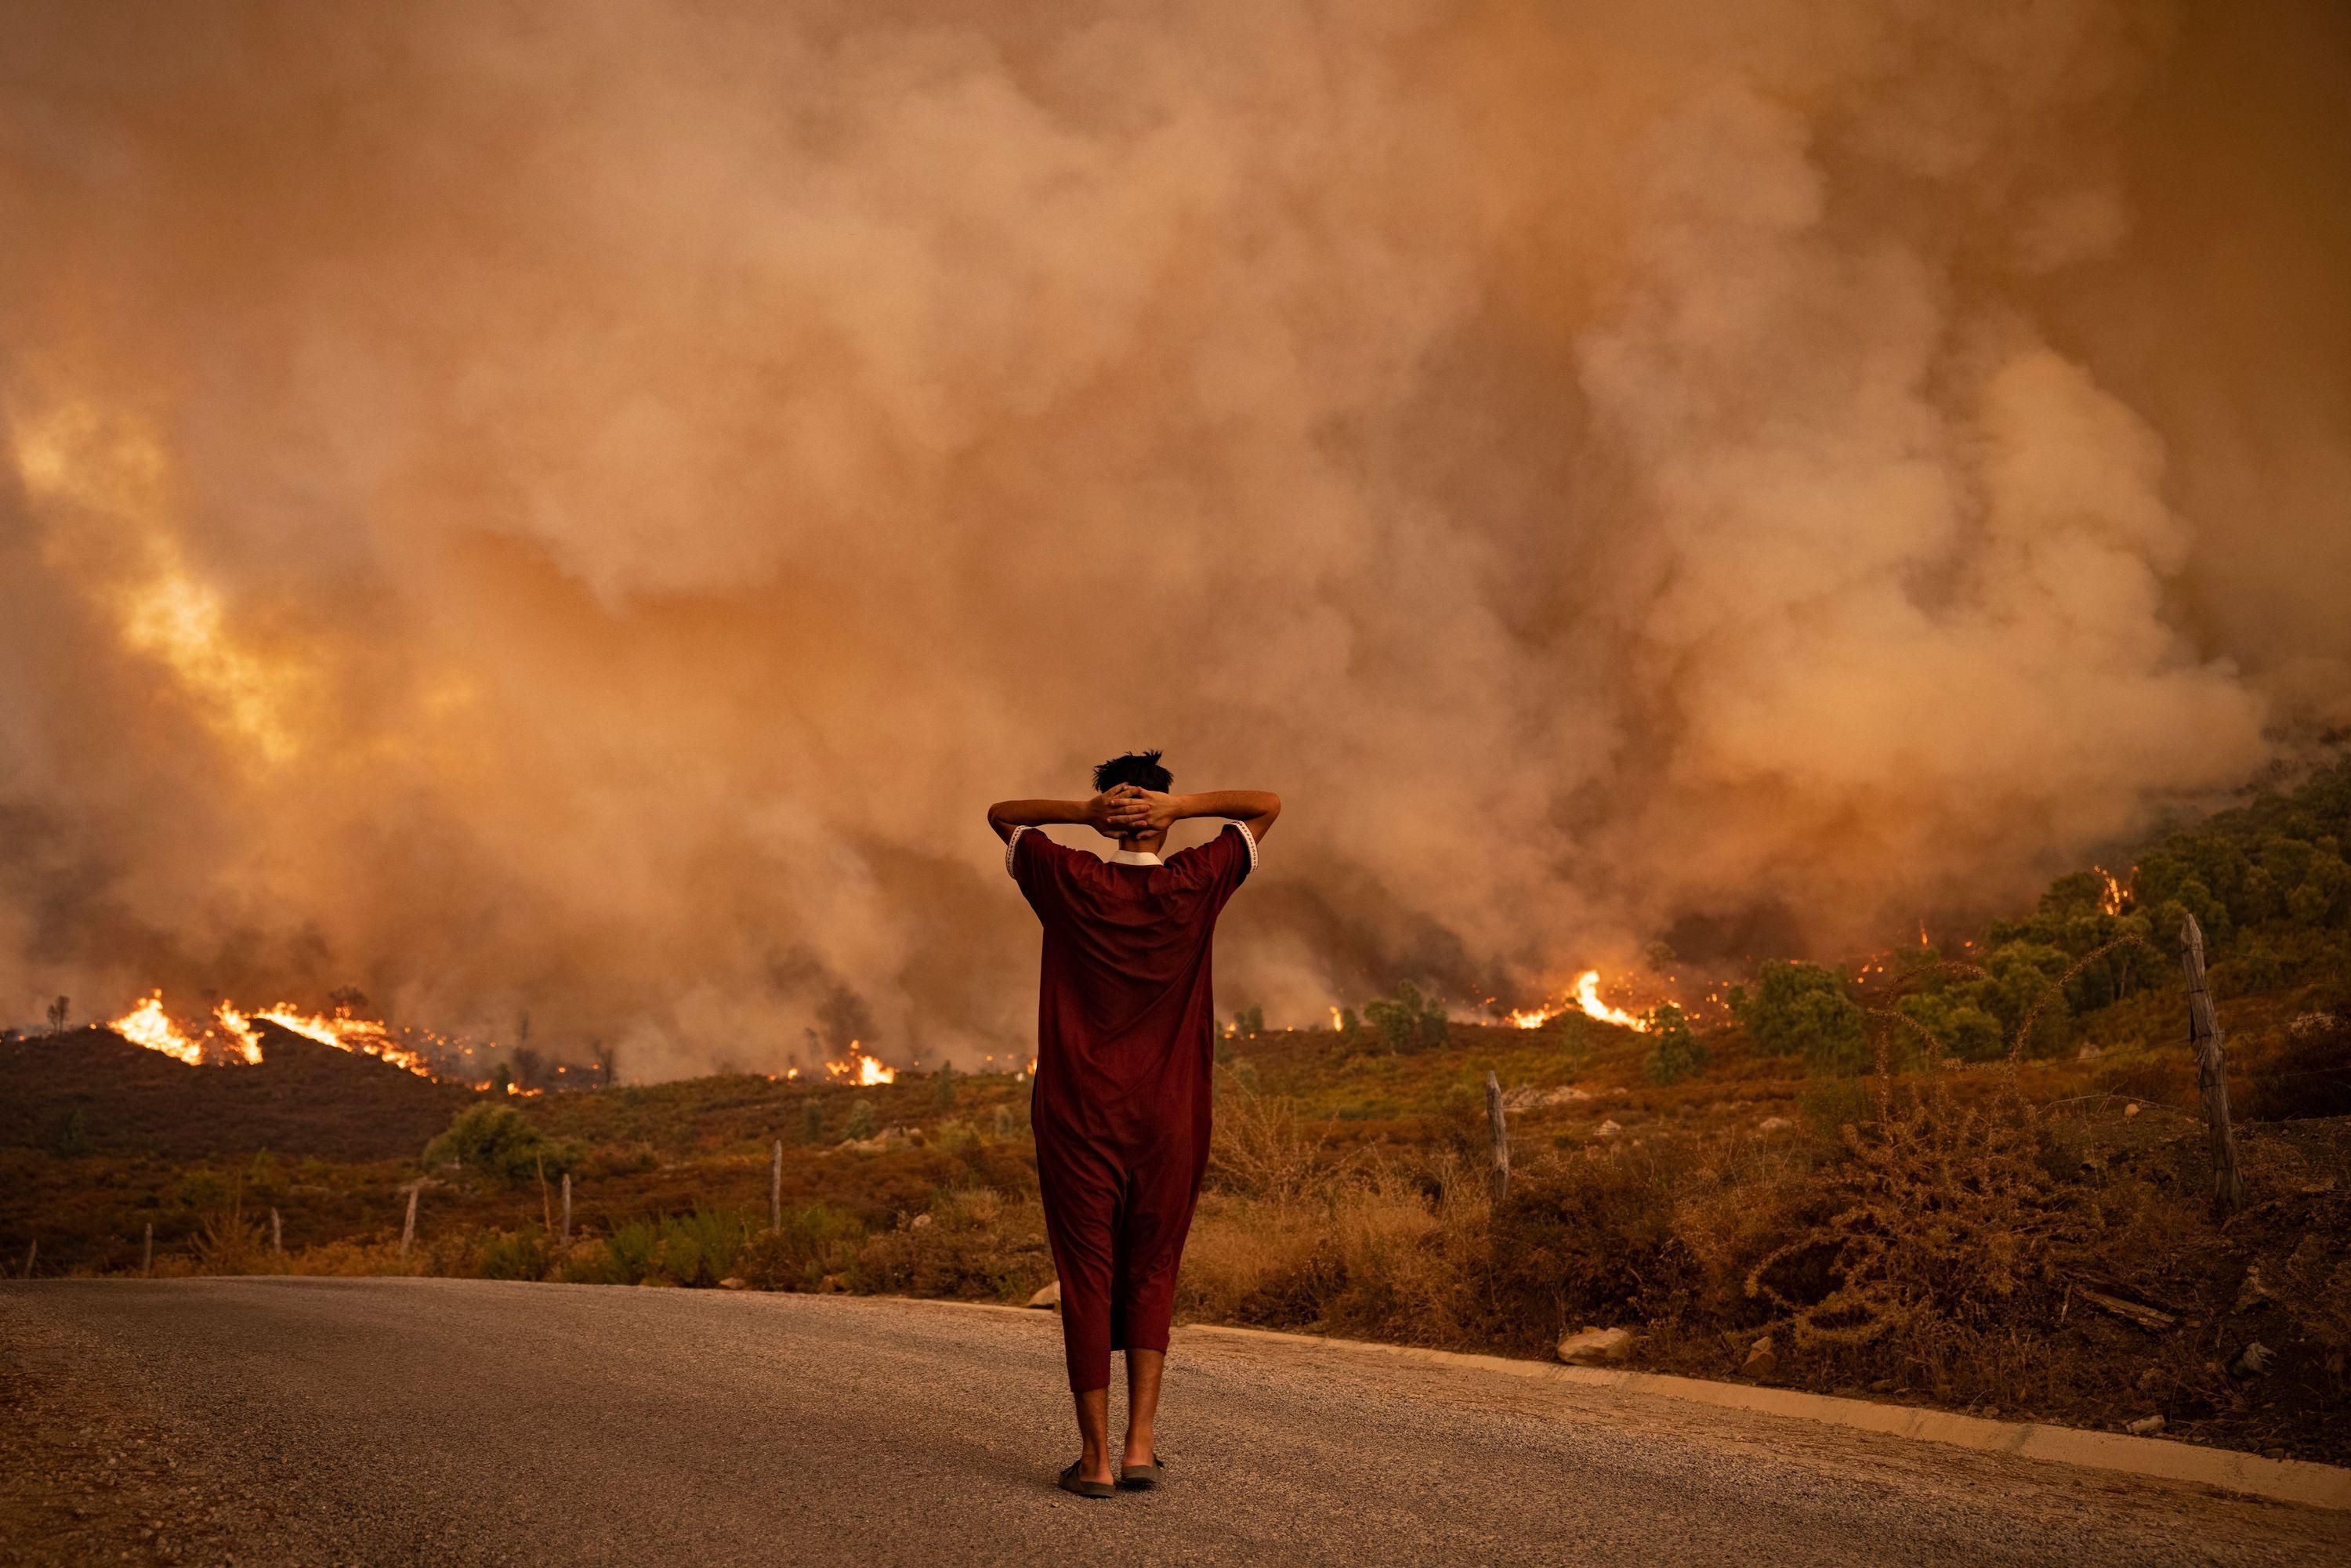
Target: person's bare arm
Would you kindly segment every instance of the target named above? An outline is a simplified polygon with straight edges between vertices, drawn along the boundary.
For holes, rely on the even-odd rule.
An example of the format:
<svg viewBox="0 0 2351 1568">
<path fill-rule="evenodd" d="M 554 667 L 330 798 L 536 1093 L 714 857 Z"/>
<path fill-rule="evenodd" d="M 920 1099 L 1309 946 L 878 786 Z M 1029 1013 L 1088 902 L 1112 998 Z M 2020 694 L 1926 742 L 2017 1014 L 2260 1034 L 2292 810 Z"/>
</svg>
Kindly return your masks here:
<svg viewBox="0 0 2351 1568">
<path fill-rule="evenodd" d="M 1113 797 L 1109 794 L 1100 794 L 1084 800 L 1029 800 L 999 801 L 987 808 L 987 821 L 1000 839 L 1008 841 L 1015 828 L 1063 824 L 1089 826 L 1107 837 L 1118 836 L 1112 824 Z"/>
<path fill-rule="evenodd" d="M 1189 818 L 1212 817 L 1227 819 L 1242 824 L 1255 840 L 1261 841 L 1281 812 L 1280 797 L 1270 791 L 1231 790 L 1190 794 L 1169 794 L 1143 790 L 1130 785 L 1110 791 L 1112 829 L 1129 834 L 1163 831 L 1175 821 Z"/>
</svg>

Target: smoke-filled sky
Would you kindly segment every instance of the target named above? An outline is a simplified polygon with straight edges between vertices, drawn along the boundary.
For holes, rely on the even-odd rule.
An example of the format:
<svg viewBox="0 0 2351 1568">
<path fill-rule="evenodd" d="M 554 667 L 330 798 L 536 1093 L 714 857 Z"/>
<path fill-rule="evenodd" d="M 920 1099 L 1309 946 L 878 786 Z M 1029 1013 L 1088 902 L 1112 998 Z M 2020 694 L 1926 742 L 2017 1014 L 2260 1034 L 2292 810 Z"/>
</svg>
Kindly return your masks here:
<svg viewBox="0 0 2351 1568">
<path fill-rule="evenodd" d="M 1132 746 L 1165 746 L 1181 788 L 1273 788 L 1290 809 L 1219 946 L 1221 999 L 1299 1022 L 1410 975 L 1460 1000 L 1537 993 L 1666 940 L 1698 960 L 1873 944 L 1934 913 L 1992 908 L 2157 820 L 2210 800 L 2351 716 L 2351 32 L 2339 5 L 2069 0 L 1618 0 L 1592 4 L 664 4 L 137 5 L 58 0 L 0 13 L 0 1019 L 120 1007 L 143 988 L 308 1000 L 355 985 L 406 1022 L 619 1043 L 628 1076 L 782 1063 L 847 1033 L 894 1058 L 1027 1051 L 1036 937 L 980 812 L 996 797 L 1082 793 L 1088 764 Z"/>
</svg>

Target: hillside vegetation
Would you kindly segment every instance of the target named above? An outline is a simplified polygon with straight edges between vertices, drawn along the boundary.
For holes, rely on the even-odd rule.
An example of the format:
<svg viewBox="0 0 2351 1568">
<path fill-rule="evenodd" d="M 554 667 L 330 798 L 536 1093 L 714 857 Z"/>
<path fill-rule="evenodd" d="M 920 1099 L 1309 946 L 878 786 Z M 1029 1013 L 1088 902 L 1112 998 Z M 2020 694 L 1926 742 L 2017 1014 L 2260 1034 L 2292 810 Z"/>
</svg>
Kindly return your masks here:
<svg viewBox="0 0 2351 1568">
<path fill-rule="evenodd" d="M 1347 1030 L 1238 1030 L 1220 1045 L 1218 1142 L 1180 1287 L 1186 1316 L 1538 1356 L 1583 1325 L 1632 1328 L 1636 1364 L 2106 1427 L 2160 1421 L 2167 1436 L 2342 1462 L 2351 1458 L 2351 1103 L 2344 837 L 2351 823 L 2351 779 L 2341 767 L 2149 844 L 2131 874 L 2061 877 L 2026 916 L 1993 925 L 1954 956 L 1913 950 L 1834 969 L 1769 963 L 1731 997 L 1731 1020 L 1698 1030 L 1661 1009 L 1643 1034 L 1570 1015 L 1535 1030 L 1446 1022 L 1416 991 L 1379 999 Z M 245 1071 L 189 1069 L 91 1034 L 8 1047 L 12 1103 L 0 1156 L 0 1242 L 52 1271 L 136 1272 L 152 1223 L 157 1271 L 402 1272 L 782 1290 L 914 1292 L 1019 1302 L 1050 1278 L 1021 1078 L 938 1073 L 864 1088 L 731 1077 L 493 1100 L 350 1058 L 366 1124 L 334 1111 L 208 1122 L 199 1159 L 183 1122 L 221 1114 L 204 1097 Z M 2238 1111 L 2247 1207 L 2215 1213 L 2176 958 L 2177 921 L 2192 912 L 2208 935 Z M 1514 1175 L 1499 1203 L 1489 1189 L 1483 1083 L 1504 1086 Z M 408 1186 L 423 1179 L 415 1243 L 400 1250 Z M 782 1144 L 778 1216 L 770 1223 L 771 1155 Z"/>
</svg>

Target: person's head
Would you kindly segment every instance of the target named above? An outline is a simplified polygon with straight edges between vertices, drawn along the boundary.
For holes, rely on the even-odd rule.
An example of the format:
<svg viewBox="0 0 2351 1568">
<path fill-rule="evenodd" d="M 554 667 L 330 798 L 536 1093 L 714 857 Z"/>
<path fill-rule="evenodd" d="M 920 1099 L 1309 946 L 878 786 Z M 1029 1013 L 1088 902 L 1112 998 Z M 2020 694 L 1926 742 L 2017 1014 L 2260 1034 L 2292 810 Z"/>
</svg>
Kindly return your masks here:
<svg viewBox="0 0 2351 1568">
<path fill-rule="evenodd" d="M 1093 784 L 1097 794 L 1123 785 L 1131 785 L 1154 792 L 1166 792 L 1172 786 L 1172 774 L 1161 762 L 1162 752 L 1155 749 L 1124 754 L 1098 765 L 1093 771 Z M 1165 831 L 1117 840 L 1122 848 L 1156 853 L 1164 844 L 1167 836 Z"/>
<path fill-rule="evenodd" d="M 1100 764 L 1093 770 L 1093 785 L 1096 792 L 1101 793 L 1121 785 L 1132 785 L 1155 792 L 1166 792 L 1172 785 L 1172 774 L 1161 764 L 1162 752 L 1154 750 L 1127 753 Z"/>
</svg>

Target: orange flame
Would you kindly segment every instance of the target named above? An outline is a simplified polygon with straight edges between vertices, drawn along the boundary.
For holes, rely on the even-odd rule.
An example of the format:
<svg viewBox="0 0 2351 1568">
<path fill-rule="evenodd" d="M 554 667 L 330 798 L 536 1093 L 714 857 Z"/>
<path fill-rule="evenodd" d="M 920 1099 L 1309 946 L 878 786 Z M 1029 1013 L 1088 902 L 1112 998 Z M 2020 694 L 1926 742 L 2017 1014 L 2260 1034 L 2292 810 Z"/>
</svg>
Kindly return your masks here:
<svg viewBox="0 0 2351 1568">
<path fill-rule="evenodd" d="M 379 1020 L 360 1019 L 340 1009 L 332 1018 L 298 1012 L 289 1004 L 282 1003 L 256 1016 L 317 1042 L 358 1054 L 372 1056 L 423 1076 L 433 1076 L 430 1064 L 422 1054 L 393 1040 L 388 1027 Z"/>
<path fill-rule="evenodd" d="M 131 1011 L 111 1021 L 108 1027 L 130 1042 L 161 1052 L 192 1066 L 203 1064 L 203 1046 L 184 1034 L 163 1011 L 160 989 L 143 998 Z"/>
<path fill-rule="evenodd" d="M 222 1001 L 215 1009 L 214 1017 L 223 1029 L 235 1040 L 237 1052 L 247 1065 L 259 1065 L 264 1058 L 258 1032 L 251 1027 L 246 1017 L 226 1001 Z"/>
<path fill-rule="evenodd" d="M 1539 1029 L 1573 1008 L 1596 1020 L 1646 1032 L 1649 1026 L 1644 1018 L 1604 1004 L 1598 996 L 1599 970 L 1585 970 L 1576 980 L 1573 997 L 1552 1005 L 1510 1010 L 1502 1019 L 1507 1026 L 1525 1030 Z"/>
<path fill-rule="evenodd" d="M 894 1082 L 895 1071 L 873 1057 L 862 1051 L 860 1041 L 852 1040 L 849 1060 L 825 1062 L 826 1071 L 831 1077 L 864 1087 Z"/>
<path fill-rule="evenodd" d="M 1599 972 L 1595 969 L 1586 971 L 1578 977 L 1575 987 L 1575 998 L 1584 1014 L 1593 1019 L 1645 1032 L 1648 1030 L 1648 1023 L 1639 1017 L 1604 1003 L 1598 997 Z"/>
</svg>

